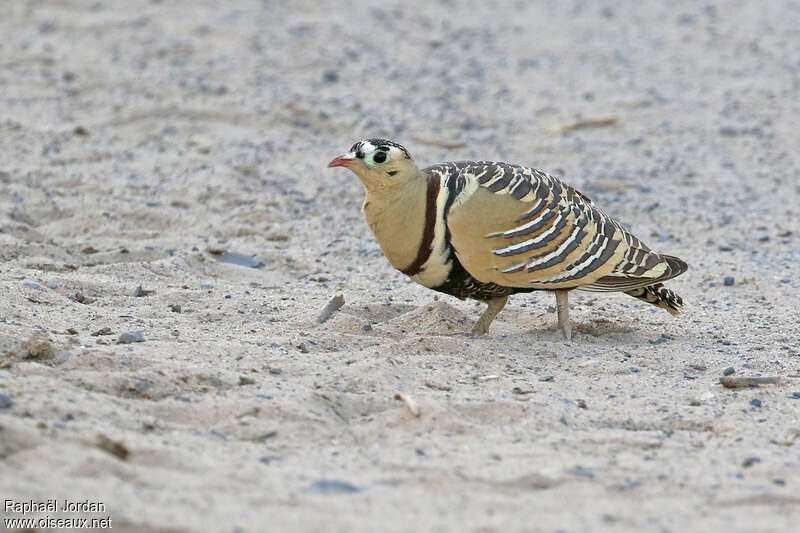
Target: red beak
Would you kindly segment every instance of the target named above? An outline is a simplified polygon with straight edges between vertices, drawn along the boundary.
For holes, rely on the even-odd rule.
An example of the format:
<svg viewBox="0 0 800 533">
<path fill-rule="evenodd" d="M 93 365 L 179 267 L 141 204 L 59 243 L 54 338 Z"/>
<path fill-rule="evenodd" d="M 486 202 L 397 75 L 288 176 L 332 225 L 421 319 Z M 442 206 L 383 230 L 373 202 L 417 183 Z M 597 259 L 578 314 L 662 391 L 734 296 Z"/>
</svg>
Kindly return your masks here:
<svg viewBox="0 0 800 533">
<path fill-rule="evenodd" d="M 337 167 L 341 166 L 346 167 L 353 161 L 354 157 L 350 154 L 344 154 L 335 158 L 329 162 L 328 167 Z"/>
</svg>

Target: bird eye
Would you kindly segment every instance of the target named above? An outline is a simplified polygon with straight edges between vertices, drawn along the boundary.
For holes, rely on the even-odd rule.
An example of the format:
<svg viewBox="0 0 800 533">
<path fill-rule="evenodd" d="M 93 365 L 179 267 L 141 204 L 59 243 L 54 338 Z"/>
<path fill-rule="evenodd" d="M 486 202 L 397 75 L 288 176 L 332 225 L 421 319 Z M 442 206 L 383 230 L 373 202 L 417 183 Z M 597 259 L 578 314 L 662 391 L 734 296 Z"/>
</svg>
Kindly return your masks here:
<svg viewBox="0 0 800 533">
<path fill-rule="evenodd" d="M 370 166 L 376 166 L 391 160 L 387 152 L 380 150 L 376 150 L 365 157 L 365 162 Z"/>
</svg>

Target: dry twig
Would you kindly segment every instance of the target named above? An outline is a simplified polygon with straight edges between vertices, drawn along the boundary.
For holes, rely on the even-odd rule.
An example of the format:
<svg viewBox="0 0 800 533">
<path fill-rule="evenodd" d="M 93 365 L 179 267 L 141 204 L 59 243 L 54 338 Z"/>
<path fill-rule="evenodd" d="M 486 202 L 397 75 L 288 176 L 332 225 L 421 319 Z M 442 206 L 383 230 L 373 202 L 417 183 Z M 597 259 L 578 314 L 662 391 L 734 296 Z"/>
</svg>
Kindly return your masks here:
<svg viewBox="0 0 800 533">
<path fill-rule="evenodd" d="M 604 127 L 615 125 L 619 120 L 615 117 L 608 117 L 606 118 L 586 119 L 573 122 L 553 125 L 546 128 L 548 131 L 555 132 L 561 132 L 578 129 Z"/>
<path fill-rule="evenodd" d="M 762 385 L 784 385 L 784 380 L 780 377 L 746 377 L 724 376 L 719 378 L 722 385 L 726 388 L 735 388 L 756 387 Z"/>
<path fill-rule="evenodd" d="M 452 387 L 448 385 L 436 383 L 431 381 L 425 381 L 425 383 L 424 383 L 426 387 L 438 390 L 445 391 L 451 391 Z"/>
<path fill-rule="evenodd" d="M 345 304 L 345 300 L 343 295 L 334 296 L 322 310 L 319 315 L 317 319 L 317 323 L 321 324 L 327 321 L 332 315 L 335 312 L 339 309 Z"/>
<path fill-rule="evenodd" d="M 406 406 L 411 414 L 415 417 L 420 417 L 420 411 L 415 401 L 410 397 L 402 393 L 397 393 L 394 398 L 403 402 Z"/>
</svg>

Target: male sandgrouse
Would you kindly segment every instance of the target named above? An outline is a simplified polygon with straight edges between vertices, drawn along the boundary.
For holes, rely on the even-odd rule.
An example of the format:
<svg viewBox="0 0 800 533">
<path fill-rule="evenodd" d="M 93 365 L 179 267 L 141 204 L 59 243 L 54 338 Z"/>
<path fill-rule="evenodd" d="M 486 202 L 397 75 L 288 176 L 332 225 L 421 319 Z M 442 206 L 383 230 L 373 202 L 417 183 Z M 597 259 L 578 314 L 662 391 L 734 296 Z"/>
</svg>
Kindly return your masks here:
<svg viewBox="0 0 800 533">
<path fill-rule="evenodd" d="M 345 166 L 357 175 L 367 191 L 363 209 L 368 223 L 390 263 L 420 285 L 457 297 L 483 300 L 489 305 L 471 332 L 482 335 L 513 293 L 546 290 L 555 291 L 559 326 L 567 340 L 572 337 L 568 316 L 568 291 L 574 289 L 604 292 L 621 291 L 677 315 L 684 301 L 661 283 L 688 270 L 686 262 L 676 257 L 656 253 L 593 204 L 588 197 L 554 177 L 536 169 L 499 162 L 467 161 L 441 163 L 420 170 L 404 147 L 392 141 L 371 138 L 354 144 L 350 151 L 331 160 L 329 167 Z"/>
</svg>

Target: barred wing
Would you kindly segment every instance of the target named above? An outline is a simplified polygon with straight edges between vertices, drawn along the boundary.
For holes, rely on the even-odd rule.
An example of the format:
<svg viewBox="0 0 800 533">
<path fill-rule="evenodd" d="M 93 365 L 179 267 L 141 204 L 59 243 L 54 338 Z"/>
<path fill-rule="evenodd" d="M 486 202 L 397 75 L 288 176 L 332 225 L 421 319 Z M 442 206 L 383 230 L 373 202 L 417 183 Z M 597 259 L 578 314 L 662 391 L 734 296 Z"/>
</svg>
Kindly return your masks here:
<svg viewBox="0 0 800 533">
<path fill-rule="evenodd" d="M 538 170 L 502 163 L 480 161 L 452 163 L 430 167 L 426 171 L 440 174 L 452 192 L 446 219 L 451 244 L 460 262 L 471 275 L 482 282 L 521 288 L 552 289 L 577 288 L 599 291 L 625 291 L 647 286 L 674 277 L 686 270 L 686 264 L 679 259 L 657 254 L 592 204 L 589 198 L 556 178 Z"/>
</svg>

